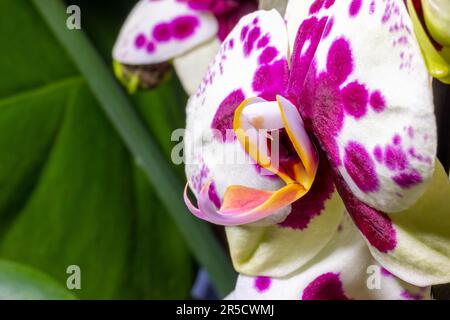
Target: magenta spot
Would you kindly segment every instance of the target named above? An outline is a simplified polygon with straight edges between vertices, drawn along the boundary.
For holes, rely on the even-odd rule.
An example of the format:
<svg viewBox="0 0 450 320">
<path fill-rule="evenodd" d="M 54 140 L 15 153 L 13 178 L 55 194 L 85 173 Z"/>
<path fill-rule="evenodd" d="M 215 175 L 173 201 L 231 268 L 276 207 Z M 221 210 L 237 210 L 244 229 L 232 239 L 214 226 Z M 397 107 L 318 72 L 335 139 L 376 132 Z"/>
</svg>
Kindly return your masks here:
<svg viewBox="0 0 450 320">
<path fill-rule="evenodd" d="M 172 33 L 174 38 L 181 40 L 185 39 L 193 35 L 195 31 L 196 28 L 199 27 L 199 21 L 197 17 L 193 16 L 182 16 L 174 19 L 171 23 L 171 27 Z"/>
<path fill-rule="evenodd" d="M 216 207 L 216 208 L 220 208 L 221 204 L 221 202 L 217 192 L 216 187 L 214 182 L 212 182 L 209 188 L 208 193 L 209 199 L 213 202 Z"/>
<path fill-rule="evenodd" d="M 401 293 L 401 297 L 406 300 L 422 300 L 423 298 L 424 297 L 420 294 L 413 294 L 406 290 Z"/>
<path fill-rule="evenodd" d="M 324 6 L 324 8 L 328 9 L 329 8 L 335 3 L 335 0 L 326 0 Z"/>
<path fill-rule="evenodd" d="M 356 142 L 352 141 L 347 144 L 345 150 L 344 165 L 348 173 L 352 179 L 361 191 L 366 192 L 374 192 L 378 191 L 379 187 L 379 182 L 378 177 L 375 170 L 374 164 L 370 156 L 362 145 Z"/>
<path fill-rule="evenodd" d="M 172 36 L 171 31 L 170 25 L 167 23 L 160 23 L 154 27 L 152 34 L 154 39 L 159 42 L 166 42 L 170 40 Z"/>
<path fill-rule="evenodd" d="M 249 29 L 249 27 L 248 26 L 244 26 L 241 31 L 240 37 L 241 41 L 245 41 L 244 40 L 247 36 Z"/>
<path fill-rule="evenodd" d="M 381 147 L 380 146 L 376 146 L 373 152 L 375 158 L 378 163 L 382 163 L 383 161 L 383 151 Z"/>
<path fill-rule="evenodd" d="M 387 215 L 368 206 L 355 198 L 349 204 L 348 199 L 346 202 L 346 206 L 355 223 L 372 246 L 373 246 L 381 252 L 386 253 L 395 249 L 397 242 L 396 237 L 396 233 L 391 221 Z M 357 200 L 360 204 L 354 204 Z"/>
<path fill-rule="evenodd" d="M 318 46 L 326 24 L 327 18 L 322 18 L 319 22 L 316 17 L 312 17 L 303 21 L 303 22 L 300 26 L 295 39 L 293 53 L 291 57 L 291 75 L 289 81 L 289 90 L 292 96 L 297 96 L 302 91 L 307 73 L 311 64 Z"/>
<path fill-rule="evenodd" d="M 333 42 L 330 48 L 327 59 L 327 67 L 328 75 L 338 84 L 342 84 L 353 71 L 353 64 L 352 55 L 350 47 L 349 42 L 343 38 L 339 38 Z"/>
<path fill-rule="evenodd" d="M 361 118 L 365 115 L 367 111 L 368 97 L 368 92 L 364 85 L 355 81 L 350 83 L 344 87 L 341 93 L 342 100 L 345 111 L 352 116 L 357 119 Z"/>
<path fill-rule="evenodd" d="M 389 277 L 387 276 L 392 276 L 392 273 L 383 267 L 381 267 L 380 270 L 381 270 L 381 274 L 384 276 Z"/>
<path fill-rule="evenodd" d="M 401 138 L 397 133 L 393 138 L 393 143 L 398 146 L 399 145 L 401 144 Z"/>
<path fill-rule="evenodd" d="M 269 289 L 269 288 L 271 284 L 271 278 L 262 276 L 259 276 L 255 278 L 254 286 L 258 292 L 262 293 L 263 292 Z"/>
<path fill-rule="evenodd" d="M 422 162 L 428 163 L 430 166 L 432 163 L 432 161 L 431 157 L 426 157 L 416 153 L 416 152 L 414 148 L 410 148 L 408 151 L 409 155 L 418 160 Z"/>
<path fill-rule="evenodd" d="M 145 35 L 141 34 L 140 34 L 136 36 L 135 41 L 134 43 L 136 48 L 142 48 L 145 44 L 147 40 L 146 39 Z"/>
<path fill-rule="evenodd" d="M 413 127 L 409 126 L 407 129 L 407 133 L 409 137 L 409 138 L 413 139 L 414 137 L 414 131 Z"/>
<path fill-rule="evenodd" d="M 263 51 L 259 57 L 259 63 L 262 64 L 267 64 L 273 61 L 278 54 L 278 50 L 274 47 L 266 47 Z"/>
<path fill-rule="evenodd" d="M 376 9 L 376 5 L 374 0 L 372 0 L 371 4 L 370 5 L 369 13 L 370 15 L 374 14 Z"/>
<path fill-rule="evenodd" d="M 384 156 L 384 160 L 386 167 L 392 171 L 401 170 L 405 170 L 408 165 L 408 162 L 407 157 L 401 148 L 395 146 L 389 145 L 385 148 Z"/>
<path fill-rule="evenodd" d="M 323 35 L 323 39 L 327 38 L 329 35 L 334 25 L 334 17 L 331 17 L 328 21 L 325 28 Z"/>
<path fill-rule="evenodd" d="M 355 196 L 337 170 L 338 169 L 334 169 L 335 185 L 344 202 L 345 205 L 349 213 L 356 225 L 371 245 L 381 252 L 386 253 L 395 249 L 397 244 L 396 233 L 391 220 L 386 214 L 370 207 L 355 197 Z"/>
<path fill-rule="evenodd" d="M 234 116 L 235 111 L 240 104 L 245 100 L 245 96 L 241 89 L 234 91 L 227 96 L 222 102 L 219 107 L 213 119 L 211 126 L 212 129 L 216 129 L 220 132 L 220 136 L 216 136 L 215 138 L 223 142 L 227 142 L 227 130 L 232 130 L 233 126 Z"/>
<path fill-rule="evenodd" d="M 258 17 L 254 18 L 254 20 L 252 22 L 253 25 L 257 25 L 259 21 Z"/>
<path fill-rule="evenodd" d="M 261 29 L 258 27 L 254 27 L 249 33 L 249 34 L 243 48 L 244 48 L 244 55 L 246 56 L 250 55 L 254 47 L 256 42 L 260 36 L 261 34 Z"/>
<path fill-rule="evenodd" d="M 199 193 L 203 187 L 206 182 L 206 180 L 209 176 L 209 171 L 208 167 L 204 164 L 203 159 L 201 159 L 199 169 L 196 174 L 192 175 L 191 178 L 191 185 L 196 192 Z M 209 198 L 214 204 L 217 208 L 220 208 L 221 204 L 221 202 L 216 190 L 215 184 L 216 183 L 212 182 L 208 191 L 208 194 Z"/>
<path fill-rule="evenodd" d="M 265 35 L 260 39 L 259 40 L 257 44 L 257 48 L 259 49 L 263 48 L 267 46 L 270 40 L 270 36 L 269 35 Z"/>
<path fill-rule="evenodd" d="M 209 10 L 207 11 L 211 10 L 212 6 L 212 1 L 210 0 L 178 0 L 176 1 L 183 2 L 187 2 L 189 7 L 194 10 L 204 11 Z M 153 0 L 149 0 L 151 1 Z"/>
<path fill-rule="evenodd" d="M 319 12 L 323 5 L 325 0 L 315 0 L 310 7 L 309 12 L 309 14 L 314 14 Z"/>
<path fill-rule="evenodd" d="M 376 91 L 372 93 L 370 97 L 370 104 L 375 112 L 380 112 L 384 110 L 386 106 L 385 101 L 382 95 L 379 91 Z"/>
<path fill-rule="evenodd" d="M 331 198 L 334 191 L 334 185 L 332 177 L 332 172 L 326 159 L 322 153 L 320 156 L 319 167 L 313 184 L 309 192 L 302 198 L 292 204 L 291 212 L 287 217 L 280 225 L 283 227 L 302 230 L 306 229 L 313 218 L 320 215 L 325 208 L 325 203 Z"/>
<path fill-rule="evenodd" d="M 302 296 L 302 300 L 350 300 L 345 294 L 342 282 L 338 273 L 333 273 L 329 272 L 321 275 L 311 282 L 304 290 Z"/>
<path fill-rule="evenodd" d="M 355 17 L 359 12 L 361 8 L 362 4 L 362 0 L 352 0 L 352 1 L 349 8 L 349 13 L 351 17 Z"/>
<path fill-rule="evenodd" d="M 289 75 L 289 70 L 288 65 L 286 60 L 282 59 L 268 65 L 263 65 L 259 67 L 255 73 L 253 81 L 252 86 L 255 91 L 260 93 L 259 96 L 267 100 L 275 100 L 276 95 L 284 95 L 285 89 L 286 89 Z"/>
<path fill-rule="evenodd" d="M 154 43 L 152 42 L 148 42 L 147 47 L 146 45 L 146 49 L 147 53 L 151 54 L 151 53 L 155 52 L 155 50 L 156 48 Z"/>
<path fill-rule="evenodd" d="M 233 49 L 234 47 L 234 39 L 230 39 L 229 44 L 230 49 Z"/>
<path fill-rule="evenodd" d="M 399 186 L 404 189 L 408 189 L 413 187 L 421 183 L 422 182 L 422 178 L 420 174 L 417 170 L 414 169 L 409 172 L 403 172 L 397 175 L 392 178 L 395 183 Z"/>
</svg>

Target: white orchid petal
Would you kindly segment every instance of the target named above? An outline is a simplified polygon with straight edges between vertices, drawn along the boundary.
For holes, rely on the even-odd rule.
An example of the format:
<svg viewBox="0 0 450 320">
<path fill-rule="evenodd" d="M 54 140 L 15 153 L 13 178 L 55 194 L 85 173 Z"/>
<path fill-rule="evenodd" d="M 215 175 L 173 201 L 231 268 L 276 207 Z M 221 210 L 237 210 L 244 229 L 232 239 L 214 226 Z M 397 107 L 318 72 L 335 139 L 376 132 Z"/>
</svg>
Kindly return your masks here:
<svg viewBox="0 0 450 320">
<path fill-rule="evenodd" d="M 216 54 L 220 47 L 220 42 L 218 38 L 214 38 L 206 43 L 201 45 L 182 55 L 174 58 L 173 63 L 175 70 L 180 81 L 188 95 L 193 95 L 196 91 L 211 61 Z"/>
<path fill-rule="evenodd" d="M 152 1 L 146 0 L 141 0 L 132 11 L 123 26 L 113 50 L 113 58 L 122 63 L 134 65 L 153 64 L 168 61 L 182 54 L 211 39 L 217 34 L 218 28 L 218 24 L 214 16 L 210 13 L 191 9 L 186 3 L 175 0 Z"/>
</svg>

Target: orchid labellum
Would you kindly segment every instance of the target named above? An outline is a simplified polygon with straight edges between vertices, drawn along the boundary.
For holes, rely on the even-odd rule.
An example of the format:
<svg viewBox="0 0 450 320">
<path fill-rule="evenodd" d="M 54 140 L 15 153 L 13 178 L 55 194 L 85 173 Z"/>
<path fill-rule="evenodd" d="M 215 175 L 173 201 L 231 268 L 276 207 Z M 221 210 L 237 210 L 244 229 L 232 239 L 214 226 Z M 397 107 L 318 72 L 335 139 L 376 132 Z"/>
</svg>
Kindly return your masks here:
<svg viewBox="0 0 450 320">
<path fill-rule="evenodd" d="M 195 91 L 207 66 L 223 40 L 241 17 L 257 8 L 257 0 L 201 0 L 141 0 L 136 5 L 123 26 L 113 50 L 114 65 L 116 75 L 128 88 L 130 92 L 136 91 L 138 87 L 150 88 L 156 86 L 170 69 L 167 62 L 173 61 L 177 73 L 184 87 L 189 94 Z"/>
<path fill-rule="evenodd" d="M 197 199 L 197 207 L 192 203 L 186 189 L 185 200 L 193 215 L 212 223 L 226 226 L 234 266 L 241 274 L 234 296 L 242 298 L 259 298 L 258 293 L 266 292 L 268 297 L 276 298 L 284 291 L 288 297 L 305 298 L 324 298 L 321 288 L 331 288 L 335 298 L 386 298 L 427 297 L 427 289 L 410 288 L 450 282 L 450 230 L 449 207 L 450 183 L 442 167 L 436 159 L 436 128 L 430 79 L 406 7 L 402 1 L 386 0 L 363 1 L 359 0 L 294 0 L 289 2 L 284 18 L 276 11 L 259 11 L 245 16 L 223 42 L 218 53 L 211 63 L 198 89 L 188 102 L 185 143 L 186 169 L 189 185 Z M 366 285 L 366 268 L 372 264 L 389 275 L 382 279 L 383 290 L 370 292 Z M 362 246 L 357 229 L 368 246 Z M 347 211 L 352 222 L 342 215 Z M 228 161 L 246 158 L 250 161 Z"/>
</svg>

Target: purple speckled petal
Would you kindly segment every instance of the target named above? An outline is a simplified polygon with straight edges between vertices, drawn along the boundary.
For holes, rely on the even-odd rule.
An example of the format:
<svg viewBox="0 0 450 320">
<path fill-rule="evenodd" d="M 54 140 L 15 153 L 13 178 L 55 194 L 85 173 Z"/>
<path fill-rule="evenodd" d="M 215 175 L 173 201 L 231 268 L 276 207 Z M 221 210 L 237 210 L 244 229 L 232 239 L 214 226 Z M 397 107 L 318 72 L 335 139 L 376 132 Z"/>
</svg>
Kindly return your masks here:
<svg viewBox="0 0 450 320">
<path fill-rule="evenodd" d="M 113 50 L 113 58 L 119 62 L 133 65 L 152 64 L 168 61 L 188 51 L 201 44 L 206 42 L 216 36 L 218 29 L 218 24 L 215 18 L 211 13 L 194 10 L 185 3 L 174 0 L 154 1 L 140 0 L 130 14 L 122 28 Z"/>
<path fill-rule="evenodd" d="M 305 122 L 309 124 L 332 163 L 336 167 L 351 191 L 360 201 L 383 212 L 398 212 L 411 206 L 423 193 L 428 185 L 433 172 L 436 147 L 436 131 L 431 88 L 427 71 L 418 45 L 412 30 L 412 25 L 404 4 L 400 1 L 387 0 L 369 1 L 349 0 L 337 1 L 327 7 L 324 1 L 310 1 L 296 4 L 304 9 L 309 3 L 309 13 L 297 25 L 288 19 L 288 26 L 298 27 L 291 59 L 291 74 L 288 93 L 295 99 Z"/>
<path fill-rule="evenodd" d="M 424 209 L 431 204 L 429 191 L 420 199 L 430 182 L 433 171 L 436 145 L 435 123 L 429 78 L 412 29 L 410 20 L 403 3 L 396 1 L 367 1 L 349 0 L 337 1 L 326 9 L 323 1 L 301 1 L 290 1 L 290 5 L 310 9 L 299 22 L 291 19 L 300 13 L 287 12 L 290 40 L 294 39 L 289 88 L 289 95 L 296 101 L 306 125 L 310 126 L 334 167 L 335 183 L 353 220 L 366 239 L 373 254 L 395 274 L 416 285 L 427 285 L 449 281 L 449 240 L 448 228 L 438 226 L 438 220 L 448 220 L 441 215 L 444 199 L 436 200 L 431 210 Z M 406 213 L 393 214 L 409 208 Z M 292 27 L 298 28 L 298 32 L 293 32 Z M 449 187 L 440 186 L 445 190 Z"/>
</svg>

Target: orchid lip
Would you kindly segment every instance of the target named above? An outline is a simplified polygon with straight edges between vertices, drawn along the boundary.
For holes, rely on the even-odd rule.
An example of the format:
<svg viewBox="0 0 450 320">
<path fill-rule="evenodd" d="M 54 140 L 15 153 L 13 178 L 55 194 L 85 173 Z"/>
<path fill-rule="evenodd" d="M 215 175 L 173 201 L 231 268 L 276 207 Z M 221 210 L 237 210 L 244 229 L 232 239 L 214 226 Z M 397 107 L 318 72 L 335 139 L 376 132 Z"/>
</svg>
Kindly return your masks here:
<svg viewBox="0 0 450 320">
<path fill-rule="evenodd" d="M 238 140 L 252 159 L 262 167 L 279 176 L 287 185 L 275 191 L 260 190 L 243 186 L 229 186 L 225 192 L 223 204 L 218 210 L 210 199 L 208 193 L 212 180 L 208 181 L 201 189 L 198 196 L 198 209 L 194 206 L 187 195 L 187 189 L 185 189 L 184 199 L 190 211 L 199 218 L 216 224 L 231 226 L 251 223 L 265 218 L 288 206 L 302 197 L 308 192 L 314 181 L 318 165 L 318 158 L 314 147 L 304 127 L 303 121 L 296 107 L 288 100 L 278 95 L 275 101 L 267 101 L 261 98 L 253 98 L 245 100 L 235 111 L 234 130 Z M 282 130 L 288 141 L 288 150 L 281 150 L 283 142 L 279 135 Z M 279 155 L 283 153 L 288 153 L 285 159 Z M 267 147 L 269 140 L 271 147 Z"/>
<path fill-rule="evenodd" d="M 234 122 L 234 130 L 239 141 L 249 155 L 260 165 L 264 168 L 276 174 L 286 183 L 299 183 L 308 190 L 312 186 L 317 169 L 318 163 L 318 158 L 314 146 L 305 130 L 303 121 L 297 109 L 290 101 L 279 95 L 278 95 L 275 101 L 270 102 L 260 98 L 254 98 L 248 99 L 241 104 L 236 111 Z M 289 140 L 289 144 L 288 148 L 296 153 L 297 159 L 292 165 L 294 170 L 288 171 L 283 165 L 283 160 L 280 156 L 280 144 L 275 146 L 277 150 L 268 150 L 265 140 L 258 140 L 254 139 L 266 136 L 266 132 L 270 132 L 271 140 L 280 143 L 281 141 L 273 137 L 283 129 L 287 135 Z"/>
</svg>

